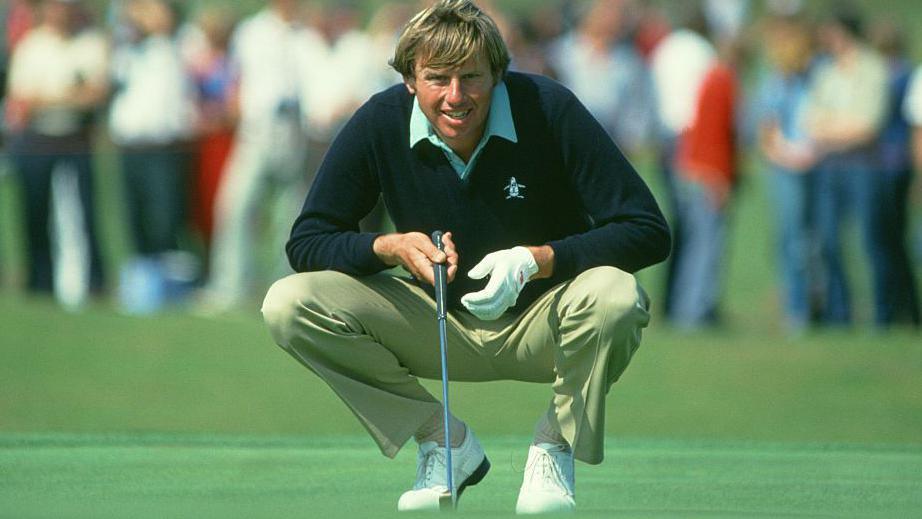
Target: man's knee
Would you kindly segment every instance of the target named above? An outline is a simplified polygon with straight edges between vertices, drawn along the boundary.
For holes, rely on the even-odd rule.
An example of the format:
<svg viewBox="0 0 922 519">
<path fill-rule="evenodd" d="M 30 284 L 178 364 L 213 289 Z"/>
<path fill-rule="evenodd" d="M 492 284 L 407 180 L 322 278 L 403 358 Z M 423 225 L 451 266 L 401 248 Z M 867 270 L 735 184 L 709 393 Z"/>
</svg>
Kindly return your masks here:
<svg viewBox="0 0 922 519">
<path fill-rule="evenodd" d="M 274 283 L 267 293 L 262 308 L 263 317 L 274 338 L 279 345 L 286 347 L 294 336 L 302 336 L 312 330 L 324 330 L 331 333 L 347 335 L 362 332 L 361 322 L 353 316 L 356 282 L 351 276 L 333 271 L 318 271 L 313 272 L 293 274 Z"/>
<path fill-rule="evenodd" d="M 301 286 L 300 273 L 277 280 L 269 289 L 264 299 L 261 310 L 264 320 L 276 342 L 283 346 L 286 341 L 298 312 L 298 308 L 304 296 Z"/>
<path fill-rule="evenodd" d="M 625 318 L 637 314 L 640 309 L 644 315 L 649 304 L 646 296 L 633 275 L 613 267 L 598 267 L 584 272 L 575 279 L 571 288 L 575 293 L 575 298 L 570 305 L 572 310 L 574 304 L 581 308 L 585 308 L 593 317 L 597 321 L 597 325 L 601 327 L 614 325 Z"/>
<path fill-rule="evenodd" d="M 278 280 L 271 286 L 266 295 L 261 310 L 263 318 L 273 337 L 279 345 L 285 347 L 299 325 L 303 320 L 305 309 L 313 306 L 311 302 L 324 292 L 324 285 L 330 273 L 326 272 L 311 272 L 294 274 Z"/>
</svg>

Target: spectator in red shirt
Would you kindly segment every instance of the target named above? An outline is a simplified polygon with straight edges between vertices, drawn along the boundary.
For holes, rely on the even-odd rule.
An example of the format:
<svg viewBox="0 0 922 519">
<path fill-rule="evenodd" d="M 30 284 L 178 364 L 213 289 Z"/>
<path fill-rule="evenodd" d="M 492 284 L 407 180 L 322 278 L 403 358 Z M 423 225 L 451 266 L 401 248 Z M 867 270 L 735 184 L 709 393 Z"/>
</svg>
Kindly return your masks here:
<svg viewBox="0 0 922 519">
<path fill-rule="evenodd" d="M 678 137 L 676 161 L 676 185 L 677 211 L 683 224 L 678 230 L 684 249 L 676 265 L 671 319 L 682 328 L 694 328 L 716 323 L 721 281 L 720 277 L 726 238 L 729 201 L 736 178 L 736 125 L 737 83 L 731 59 L 719 58 L 713 62 L 705 76 L 699 92 L 692 122 Z"/>
</svg>

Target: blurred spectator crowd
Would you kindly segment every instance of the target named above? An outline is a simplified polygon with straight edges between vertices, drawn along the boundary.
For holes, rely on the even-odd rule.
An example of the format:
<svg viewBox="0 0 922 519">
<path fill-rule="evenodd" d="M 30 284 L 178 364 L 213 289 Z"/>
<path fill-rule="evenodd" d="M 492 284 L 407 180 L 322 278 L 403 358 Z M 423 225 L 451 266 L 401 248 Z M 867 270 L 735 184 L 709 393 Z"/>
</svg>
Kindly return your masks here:
<svg viewBox="0 0 922 519">
<path fill-rule="evenodd" d="M 162 0 L 113 0 L 104 7 L 79 0 L 9 0 L 2 9 L 3 149 L 20 194 L 28 291 L 51 294 L 66 307 L 78 308 L 90 297 L 112 291 L 124 312 L 149 313 L 179 302 L 210 314 L 254 305 L 270 281 L 288 272 L 283 245 L 326 147 L 354 110 L 376 92 L 402 80 L 387 64 L 400 30 L 421 2 L 383 2 L 370 14 L 359 3 L 269 0 L 254 14 L 240 18 L 232 2 L 191 3 Z M 866 17 L 854 4 L 839 2 L 817 15 L 801 0 L 713 0 L 670 2 L 643 0 L 546 0 L 514 12 L 487 0 L 479 3 L 497 19 L 513 57 L 512 69 L 552 76 L 573 90 L 629 158 L 655 155 L 662 202 L 675 236 L 661 307 L 674 326 L 689 329 L 720 325 L 728 236 L 743 165 L 757 164 L 771 195 L 778 284 L 786 330 L 796 334 L 816 325 L 846 326 L 855 318 L 842 233 L 852 219 L 861 231 L 864 273 L 870 279 L 875 326 L 921 325 L 915 275 L 922 252 L 911 248 L 913 170 L 922 164 L 922 66 L 914 71 L 904 31 L 895 23 Z M 113 270 L 100 252 L 99 219 L 104 217 L 96 203 L 99 147 L 114 150 L 120 175 L 117 210 L 124 216 L 132 254 Z M 381 205 L 361 224 L 370 231 L 388 226 Z M 106 272 L 118 272 L 118 280 L 105 279 Z M 745 161 L 751 149 L 760 160 Z"/>
</svg>

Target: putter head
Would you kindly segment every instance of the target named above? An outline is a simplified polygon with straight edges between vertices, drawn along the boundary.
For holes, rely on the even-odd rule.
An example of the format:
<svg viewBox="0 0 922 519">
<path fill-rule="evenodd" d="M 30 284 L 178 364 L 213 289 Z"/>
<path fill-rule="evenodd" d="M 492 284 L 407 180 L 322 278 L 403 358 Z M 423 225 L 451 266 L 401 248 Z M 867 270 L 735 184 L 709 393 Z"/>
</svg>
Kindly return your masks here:
<svg viewBox="0 0 922 519">
<path fill-rule="evenodd" d="M 455 510 L 455 504 L 450 491 L 447 491 L 442 493 L 439 497 L 439 510 L 442 512 Z"/>
</svg>

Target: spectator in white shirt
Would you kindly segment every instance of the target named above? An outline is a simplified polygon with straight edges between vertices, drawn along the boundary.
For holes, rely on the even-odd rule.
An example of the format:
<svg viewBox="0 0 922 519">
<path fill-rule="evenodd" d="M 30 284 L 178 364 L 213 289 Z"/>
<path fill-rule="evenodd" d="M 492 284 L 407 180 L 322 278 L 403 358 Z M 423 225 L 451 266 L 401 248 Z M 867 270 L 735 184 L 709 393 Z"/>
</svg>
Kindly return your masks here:
<svg viewBox="0 0 922 519">
<path fill-rule="evenodd" d="M 649 135 L 653 118 L 651 81 L 642 58 L 627 37 L 630 22 L 627 18 L 631 4 L 626 0 L 597 0 L 587 10 L 575 30 L 562 36 L 550 45 L 550 64 L 561 82 L 572 89 L 620 147 L 629 151 L 635 150 L 645 142 Z"/>
<path fill-rule="evenodd" d="M 124 268 L 122 278 L 123 302 L 136 311 L 142 302 L 133 298 L 126 300 L 123 296 L 136 288 L 123 285 L 158 285 L 164 282 L 167 263 L 177 255 L 182 235 L 185 231 L 189 161 L 189 146 L 196 120 L 196 110 L 194 92 L 173 36 L 177 21 L 170 5 L 165 0 L 130 0 L 125 9 L 126 23 L 133 37 L 116 47 L 113 59 L 113 79 L 115 90 L 109 116 L 109 132 L 119 151 L 129 232 L 135 256 Z M 166 300 L 161 298 L 143 302 L 145 310 L 155 310 Z M 144 272 L 144 277 L 129 274 Z"/>
<path fill-rule="evenodd" d="M 307 80 L 310 74 L 328 75 L 328 70 L 317 67 L 320 44 L 318 34 L 299 23 L 300 2 L 296 0 L 270 0 L 262 10 L 242 22 L 235 31 L 231 44 L 231 63 L 235 71 L 240 117 L 233 149 L 217 193 L 209 280 L 207 285 L 202 311 L 221 312 L 241 306 L 250 294 L 260 293 L 261 289 L 253 291 L 251 286 L 265 284 L 256 273 L 254 241 L 263 234 L 272 240 L 271 250 L 278 251 L 276 276 L 289 271 L 283 252 L 290 228 L 291 215 L 296 213 L 310 182 L 310 176 L 305 169 L 306 120 L 309 116 L 310 91 Z M 260 221 L 270 221 L 270 229 L 257 229 L 254 224 Z"/>
<path fill-rule="evenodd" d="M 23 36 L 11 57 L 5 122 L 10 135 L 9 150 L 22 190 L 28 266 L 28 291 L 55 293 L 66 304 L 79 304 L 88 292 L 100 292 L 103 287 L 103 271 L 95 229 L 91 150 L 91 132 L 94 113 L 104 103 L 108 90 L 108 51 L 105 36 L 82 25 L 81 2 L 73 0 L 45 0 L 40 4 L 41 23 Z"/>
<path fill-rule="evenodd" d="M 187 147 L 196 120 L 194 93 L 172 34 L 176 23 L 170 8 L 163 0 L 131 0 L 126 13 L 136 35 L 135 41 L 116 49 L 113 58 L 113 75 L 116 92 L 112 101 L 109 120 L 110 135 L 120 151 L 122 171 L 125 177 L 125 197 L 129 215 L 129 223 L 137 254 L 154 255 L 176 249 L 183 221 L 186 177 L 188 160 Z"/>
</svg>

